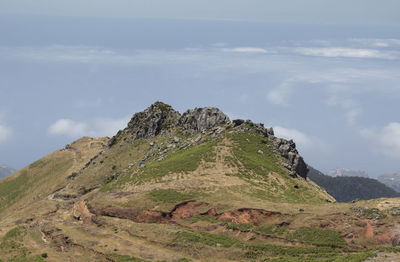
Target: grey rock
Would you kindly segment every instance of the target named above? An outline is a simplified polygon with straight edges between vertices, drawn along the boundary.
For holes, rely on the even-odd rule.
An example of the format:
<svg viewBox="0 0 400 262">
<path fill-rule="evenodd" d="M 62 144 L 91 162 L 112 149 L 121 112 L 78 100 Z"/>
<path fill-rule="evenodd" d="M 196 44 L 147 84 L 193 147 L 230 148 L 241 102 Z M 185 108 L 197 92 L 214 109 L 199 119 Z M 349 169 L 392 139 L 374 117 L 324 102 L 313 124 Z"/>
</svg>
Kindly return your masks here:
<svg viewBox="0 0 400 262">
<path fill-rule="evenodd" d="M 350 233 L 345 236 L 348 238 L 353 238 L 354 237 L 353 233 Z"/>
<path fill-rule="evenodd" d="M 154 142 L 150 142 L 149 144 L 152 148 L 154 146 Z"/>
<path fill-rule="evenodd" d="M 309 170 L 306 163 L 304 162 L 303 158 L 299 155 L 298 154 L 295 160 L 294 167 L 295 168 L 293 168 L 299 176 L 305 179 L 306 177 L 307 179 L 307 174 Z"/>
<path fill-rule="evenodd" d="M 232 121 L 233 126 L 236 127 L 241 125 L 245 123 L 246 122 L 242 119 L 236 119 Z"/>
<path fill-rule="evenodd" d="M 261 150 L 258 150 L 257 153 L 263 155 L 265 153 Z"/>
<path fill-rule="evenodd" d="M 264 124 L 260 123 L 254 123 L 250 120 L 246 120 L 245 123 L 250 126 L 258 133 L 266 137 L 268 137 L 269 136 L 268 131 L 269 130 L 264 127 Z M 246 129 L 243 130 L 246 131 Z"/>
<path fill-rule="evenodd" d="M 179 143 L 180 141 L 180 139 L 176 137 L 174 137 L 173 140 L 174 143 Z"/>
<path fill-rule="evenodd" d="M 204 108 L 194 108 L 196 109 L 186 111 L 179 120 L 178 124 L 182 130 L 190 133 L 203 132 L 215 126 L 225 124 L 230 122 L 229 117 L 217 108 L 213 107 L 206 107 Z"/>
<path fill-rule="evenodd" d="M 175 149 L 176 147 L 176 145 L 174 144 L 168 144 L 167 147 L 169 149 Z"/>
<path fill-rule="evenodd" d="M 145 163 L 140 163 L 139 167 L 141 168 L 145 168 L 146 167 Z"/>
<path fill-rule="evenodd" d="M 148 108 L 142 112 L 136 113 L 132 118 L 128 124 L 127 128 L 122 131 L 127 134 L 132 134 L 134 140 L 142 138 L 151 138 L 167 130 L 178 122 L 180 116 L 179 112 L 176 111 L 170 106 L 161 102 L 156 102 Z"/>
<path fill-rule="evenodd" d="M 199 142 L 202 138 L 202 136 L 200 135 L 196 137 L 194 141 L 195 143 Z"/>
<path fill-rule="evenodd" d="M 134 165 L 134 163 L 129 163 L 128 166 L 129 169 L 133 167 Z"/>
</svg>

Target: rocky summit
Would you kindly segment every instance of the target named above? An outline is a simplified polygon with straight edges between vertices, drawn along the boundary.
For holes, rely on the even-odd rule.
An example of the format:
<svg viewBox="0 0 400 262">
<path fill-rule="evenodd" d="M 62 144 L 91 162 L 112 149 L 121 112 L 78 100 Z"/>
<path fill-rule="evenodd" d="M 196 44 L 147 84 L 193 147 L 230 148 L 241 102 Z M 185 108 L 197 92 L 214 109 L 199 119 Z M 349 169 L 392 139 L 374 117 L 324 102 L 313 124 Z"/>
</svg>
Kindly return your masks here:
<svg viewBox="0 0 400 262">
<path fill-rule="evenodd" d="M 299 154 L 293 141 L 275 137 L 272 128 L 264 128 L 263 123 L 256 124 L 249 120 L 236 119 L 231 122 L 228 116 L 217 108 L 213 107 L 196 108 L 191 110 L 187 110 L 182 116 L 170 106 L 161 102 L 157 102 L 142 112 L 136 113 L 132 118 L 125 129 L 117 133 L 117 135 L 110 139 L 110 146 L 114 144 L 117 138 L 123 134 L 132 134 L 132 140 L 136 140 L 142 138 L 152 138 L 160 134 L 164 134 L 176 127 L 184 133 L 187 132 L 191 134 L 199 133 L 203 134 L 215 127 L 220 127 L 219 133 L 228 126 L 238 127 L 244 124 L 250 127 L 241 130 L 247 131 L 253 129 L 272 143 L 279 154 L 287 160 L 284 167 L 291 171 L 290 175 L 294 177 L 299 176 L 305 178 L 307 177 L 308 169 L 303 159 Z"/>
<path fill-rule="evenodd" d="M 395 198 L 351 203 L 337 203 L 333 197 L 307 177 L 308 167 L 296 148 L 295 142 L 276 137 L 272 128 L 265 128 L 263 124 L 241 119 L 232 120 L 216 107 L 193 108 L 181 114 L 170 106 L 161 102 L 157 102 L 141 112 L 134 114 L 126 127 L 111 138 L 96 138 L 84 137 L 44 157 L 0 181 L 0 261 L 235 261 L 360 261 L 375 256 L 377 251 L 393 252 L 400 236 L 396 226 L 400 217 L 400 200 Z"/>
</svg>

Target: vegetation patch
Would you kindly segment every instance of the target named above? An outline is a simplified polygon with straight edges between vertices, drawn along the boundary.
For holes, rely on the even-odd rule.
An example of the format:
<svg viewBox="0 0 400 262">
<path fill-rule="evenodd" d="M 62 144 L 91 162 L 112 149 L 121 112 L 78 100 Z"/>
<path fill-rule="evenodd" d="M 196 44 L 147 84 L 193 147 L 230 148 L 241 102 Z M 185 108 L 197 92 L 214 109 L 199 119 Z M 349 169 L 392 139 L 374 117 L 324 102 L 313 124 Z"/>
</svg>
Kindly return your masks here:
<svg viewBox="0 0 400 262">
<path fill-rule="evenodd" d="M 140 173 L 134 175 L 133 180 L 137 180 L 134 182 L 142 182 L 146 180 L 160 178 L 170 173 L 174 173 L 189 172 L 194 171 L 199 166 L 202 159 L 209 157 L 209 154 L 215 154 L 213 148 L 218 143 L 215 141 L 211 141 L 198 146 L 187 149 L 182 151 L 178 151 L 170 155 L 165 159 L 161 161 L 154 161 L 148 164 L 146 168 Z"/>
<path fill-rule="evenodd" d="M 250 224 L 231 223 L 230 223 L 225 226 L 227 229 L 236 230 L 244 232 L 252 231 L 254 228 L 254 226 Z"/>
<path fill-rule="evenodd" d="M 275 172 L 281 174 L 288 174 L 288 171 L 283 168 L 280 164 L 280 160 L 273 151 L 273 146 L 271 142 L 267 142 L 264 138 L 257 134 L 249 133 L 241 133 L 237 134 L 233 134 L 232 139 L 238 144 L 233 149 L 234 154 L 242 163 L 247 170 L 251 170 L 262 177 L 266 179 L 268 178 L 267 173 L 270 172 Z M 260 149 L 264 153 L 262 154 L 257 153 Z"/>
<path fill-rule="evenodd" d="M 111 259 L 116 262 L 147 262 L 147 260 L 142 259 L 134 257 L 132 257 L 128 255 L 122 255 L 114 253 L 110 254 L 107 254 L 107 258 Z"/>
<path fill-rule="evenodd" d="M 176 233 L 176 237 L 174 241 L 183 243 L 191 245 L 191 244 L 196 243 L 201 243 L 210 246 L 219 246 L 227 248 L 232 247 L 232 246 L 241 244 L 242 243 L 238 240 L 234 238 L 225 235 L 219 234 L 213 234 L 205 232 L 183 231 Z"/>
<path fill-rule="evenodd" d="M 236 230 L 244 232 L 253 232 L 266 235 L 282 235 L 288 230 L 288 226 L 276 226 L 272 225 L 267 227 L 263 226 L 254 226 L 250 224 L 230 223 L 229 223 L 224 226 L 228 229 L 235 230 Z"/>
<path fill-rule="evenodd" d="M 12 239 L 21 239 L 22 235 L 22 231 L 20 227 L 16 227 L 10 230 L 4 235 L 3 240 L 4 241 L 6 241 Z"/>
<path fill-rule="evenodd" d="M 312 262 L 361 262 L 371 257 L 376 257 L 376 254 L 372 251 L 365 251 L 363 252 L 351 254 L 333 254 L 317 255 L 305 257 L 292 257 L 278 258 L 266 259 L 263 261 L 268 262 L 305 262 L 303 261 Z"/>
<path fill-rule="evenodd" d="M 7 207 L 15 203 L 36 188 L 41 185 L 46 184 L 46 180 L 50 176 L 55 173 L 62 173 L 68 170 L 72 163 L 73 159 L 63 159 L 58 162 L 48 163 L 42 160 L 38 160 L 30 166 L 29 171 L 23 170 L 17 175 L 1 181 L 0 186 L 0 214 Z M 46 165 L 43 168 L 39 168 L 40 165 Z M 32 169 L 33 166 L 39 169 Z"/>
<path fill-rule="evenodd" d="M 148 193 L 151 199 L 157 202 L 170 203 L 181 202 L 186 201 L 191 199 L 196 195 L 192 193 L 183 193 L 173 190 L 169 189 L 165 190 L 161 189 L 162 190 L 154 190 Z"/>
<path fill-rule="evenodd" d="M 301 242 L 307 243 L 318 246 L 341 247 L 345 246 L 346 244 L 345 240 L 343 239 L 337 231 L 332 230 L 322 229 L 307 227 L 302 227 L 297 229 L 294 233 L 288 236 L 289 239 L 293 239 L 297 240 Z"/>
</svg>

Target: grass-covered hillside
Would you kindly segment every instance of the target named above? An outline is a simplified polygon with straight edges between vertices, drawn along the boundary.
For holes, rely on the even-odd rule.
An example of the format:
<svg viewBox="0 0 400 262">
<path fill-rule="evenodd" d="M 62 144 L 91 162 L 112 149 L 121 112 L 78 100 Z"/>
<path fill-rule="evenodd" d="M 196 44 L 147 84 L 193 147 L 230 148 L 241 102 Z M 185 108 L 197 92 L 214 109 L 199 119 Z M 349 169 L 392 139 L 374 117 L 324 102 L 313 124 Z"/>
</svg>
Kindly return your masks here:
<svg viewBox="0 0 400 262">
<path fill-rule="evenodd" d="M 0 261 L 233 261 L 359 261 L 376 256 L 376 251 L 395 252 L 399 250 L 388 248 L 395 230 L 393 226 L 398 220 L 396 208 L 400 203 L 398 199 L 339 204 L 323 189 L 307 178 L 308 167 L 297 151 L 294 142 L 276 138 L 272 130 L 250 121 L 235 120 L 231 122 L 228 117 L 216 108 L 197 108 L 181 114 L 168 105 L 157 102 L 144 111 L 134 115 L 126 128 L 110 139 L 83 138 L 23 169 L 0 183 Z"/>
</svg>

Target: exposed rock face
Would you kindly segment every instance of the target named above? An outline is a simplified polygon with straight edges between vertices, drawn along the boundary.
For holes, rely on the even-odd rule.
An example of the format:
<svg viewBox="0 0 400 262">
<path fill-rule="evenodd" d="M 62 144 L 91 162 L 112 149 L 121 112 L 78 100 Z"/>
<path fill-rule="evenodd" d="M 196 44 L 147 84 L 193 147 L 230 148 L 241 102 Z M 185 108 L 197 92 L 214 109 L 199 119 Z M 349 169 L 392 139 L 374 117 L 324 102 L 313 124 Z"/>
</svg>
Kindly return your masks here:
<svg viewBox="0 0 400 262">
<path fill-rule="evenodd" d="M 126 134 L 133 134 L 133 140 L 144 138 L 151 138 L 159 134 L 164 130 L 166 130 L 170 127 L 175 126 L 181 115 L 170 106 L 161 102 L 156 102 L 148 108 L 142 112 L 136 113 L 129 122 L 127 127 L 122 131 Z M 113 137 L 109 143 L 110 147 L 115 141 L 116 137 Z"/>
<path fill-rule="evenodd" d="M 293 140 L 287 140 L 280 138 L 274 137 L 274 132 L 272 128 L 265 128 L 262 123 L 253 123 L 252 121 L 248 120 L 245 121 L 240 119 L 237 119 L 232 121 L 233 126 L 236 127 L 241 125 L 246 124 L 252 127 L 255 131 L 264 136 L 273 143 L 274 146 L 277 151 L 282 157 L 286 158 L 288 162 L 284 165 L 287 169 L 291 171 L 291 176 L 295 177 L 299 176 L 305 178 L 307 178 L 308 168 L 302 157 L 301 157 L 296 149 L 296 146 Z"/>
<path fill-rule="evenodd" d="M 191 133 L 202 132 L 212 127 L 230 122 L 230 118 L 217 108 L 213 107 L 206 107 L 204 108 L 194 108 L 196 109 L 186 111 L 182 116 L 179 121 L 179 125 L 183 130 Z"/>
<path fill-rule="evenodd" d="M 305 178 L 307 177 L 308 169 L 308 168 L 302 157 L 301 157 L 296 149 L 296 146 L 293 140 L 287 140 L 271 136 L 274 146 L 278 150 L 282 157 L 288 159 L 288 163 L 285 167 L 293 172 L 290 174 L 293 176 L 299 175 L 298 176 Z"/>
</svg>

